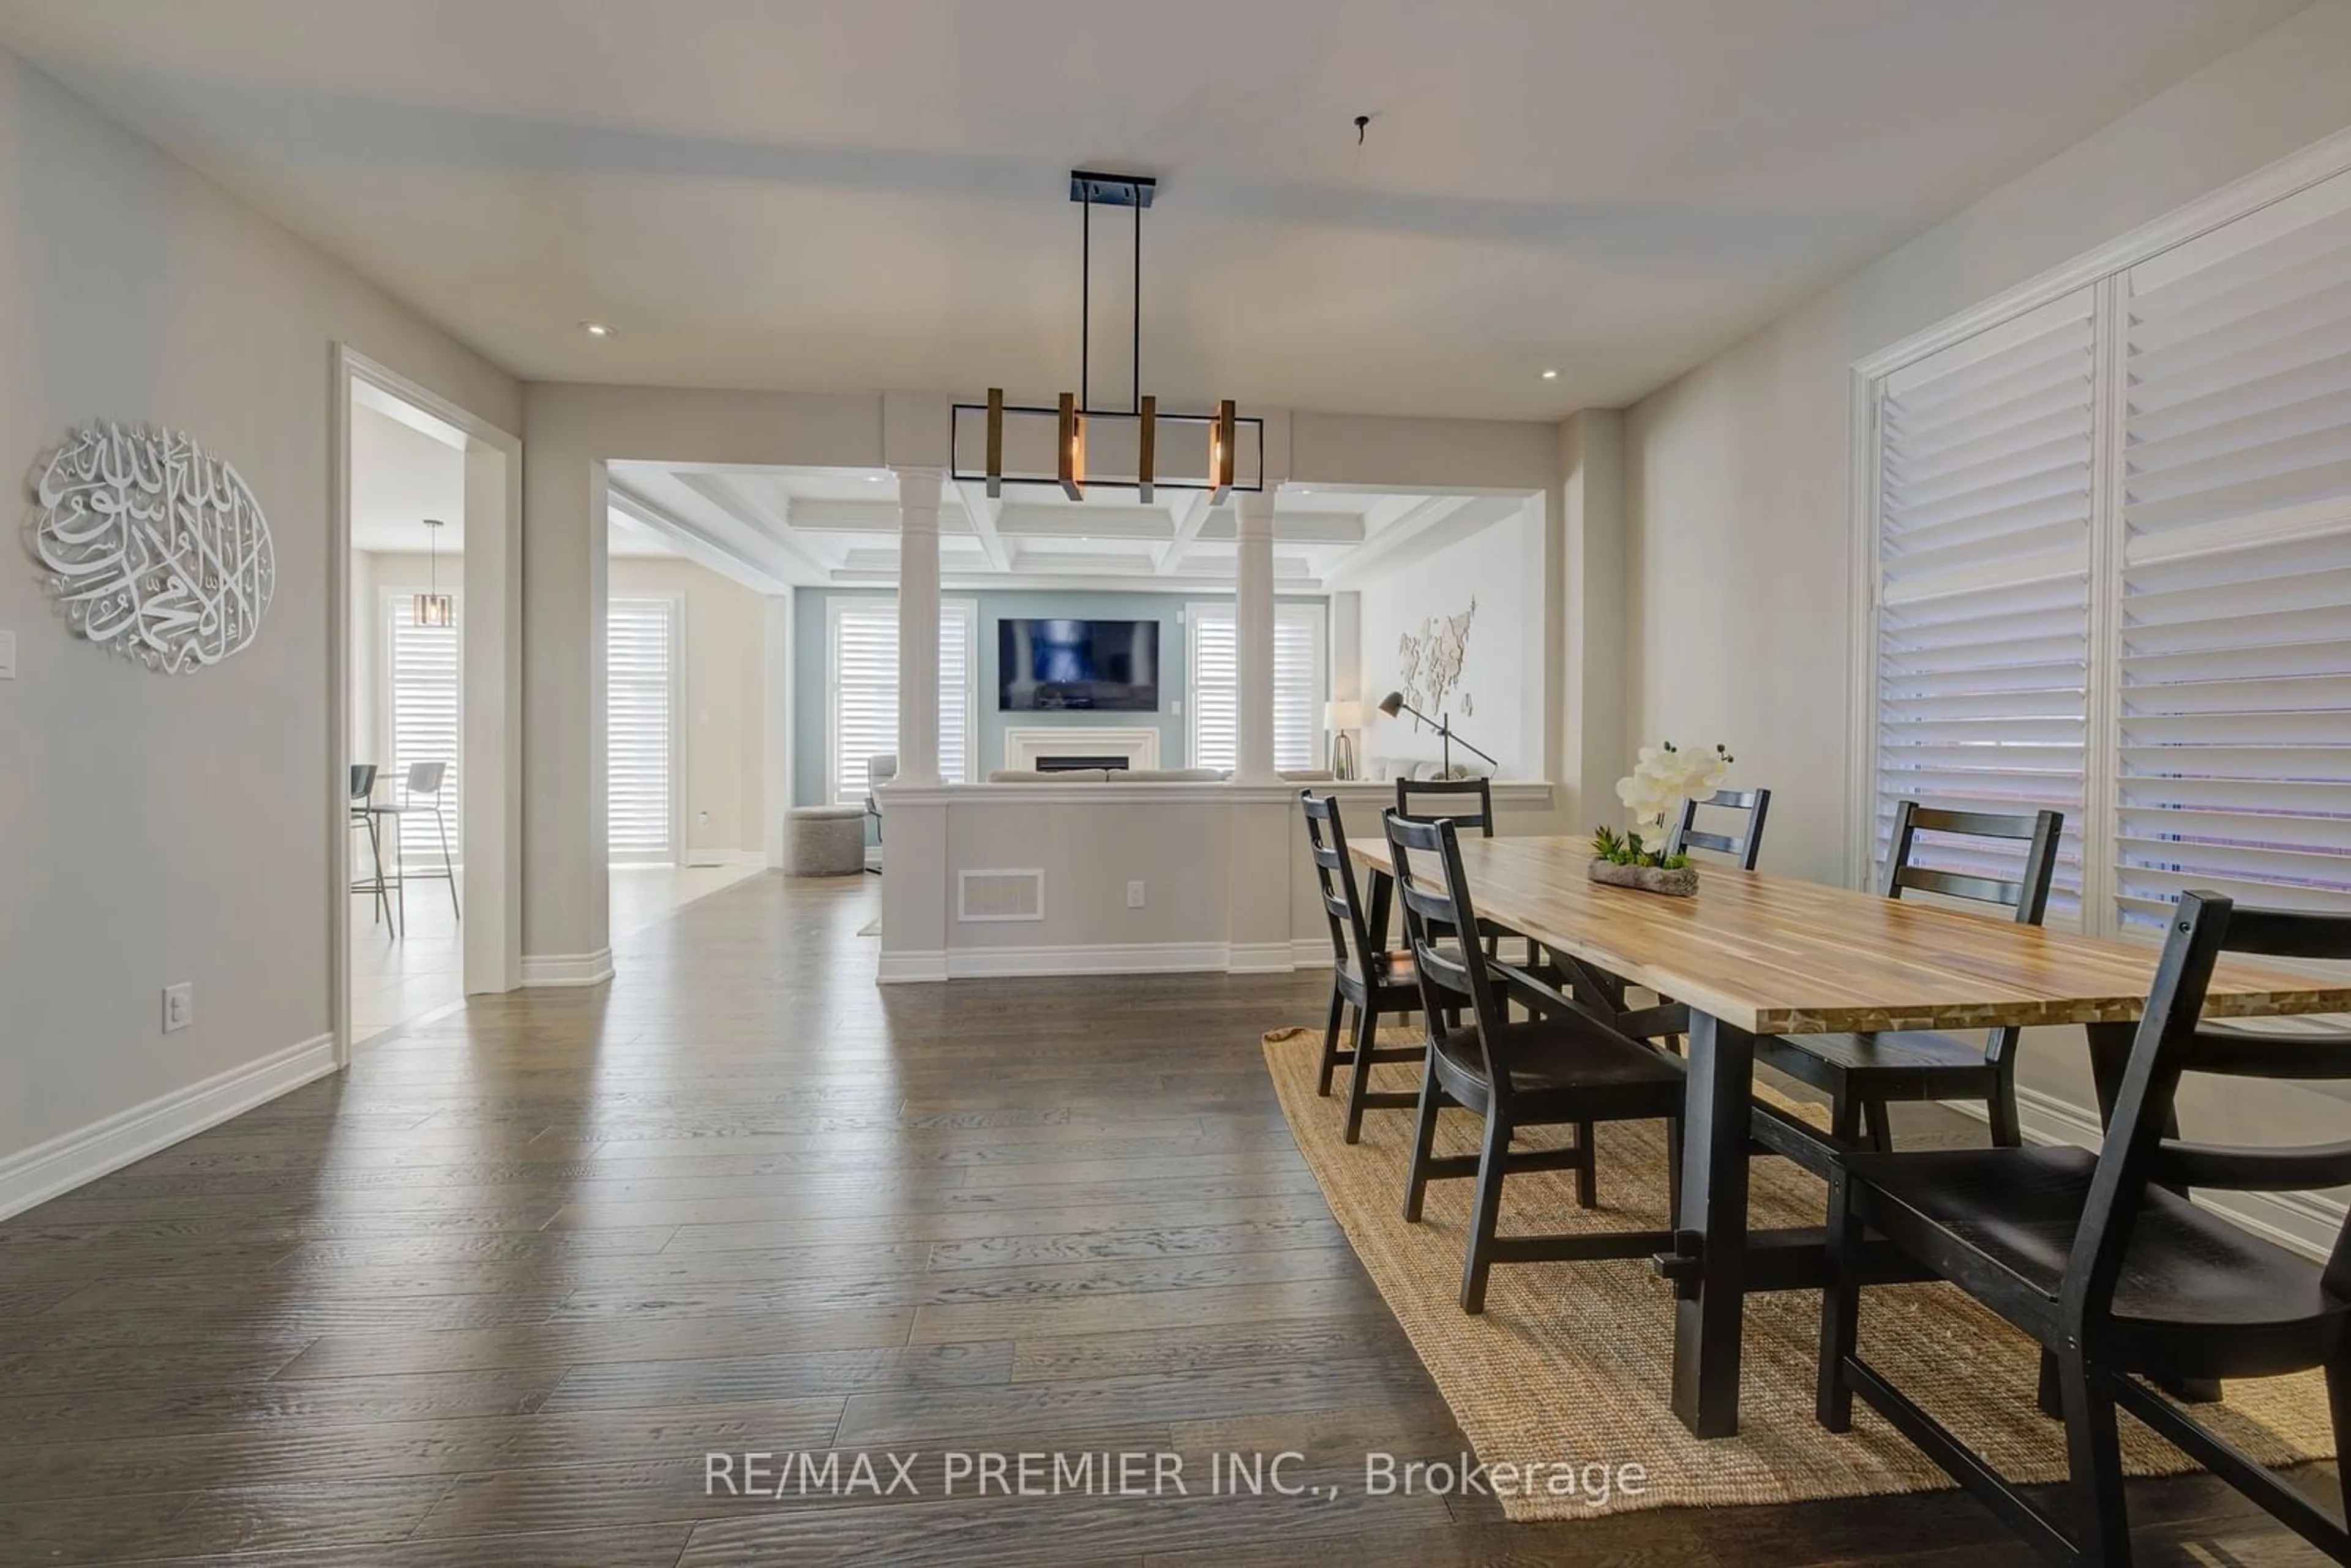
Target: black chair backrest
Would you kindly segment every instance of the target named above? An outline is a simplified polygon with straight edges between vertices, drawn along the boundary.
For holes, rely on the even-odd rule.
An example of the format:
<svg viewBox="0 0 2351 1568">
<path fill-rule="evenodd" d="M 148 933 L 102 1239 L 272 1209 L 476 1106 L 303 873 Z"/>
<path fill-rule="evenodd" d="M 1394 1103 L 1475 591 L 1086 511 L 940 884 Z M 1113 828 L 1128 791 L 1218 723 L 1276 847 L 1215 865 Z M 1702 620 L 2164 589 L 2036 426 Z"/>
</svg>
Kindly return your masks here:
<svg viewBox="0 0 2351 1568">
<path fill-rule="evenodd" d="M 350 799 L 355 804 L 364 803 L 372 793 L 377 777 L 377 766 L 373 764 L 354 763 L 350 766 Z"/>
<path fill-rule="evenodd" d="M 2038 925 L 2043 920 L 2064 822 L 2063 813 L 2047 809 L 2032 814 L 2007 814 L 1938 810 L 1907 800 L 1900 803 L 1892 839 L 1886 896 L 1898 899 L 1908 889 L 2012 907 L 2017 923 Z M 2003 841 L 2023 841 L 2027 845 L 2022 874 L 2015 881 L 1917 865 L 1911 862 L 1921 831 Z"/>
<path fill-rule="evenodd" d="M 1693 799 L 1685 802 L 1678 822 L 1667 840 L 1667 853 L 1681 853 L 1695 848 L 1730 856 L 1741 869 L 1753 870 L 1758 862 L 1771 793 L 1765 787 L 1744 790 L 1720 790 L 1704 800 Z M 1729 834 L 1698 830 L 1695 825 L 1698 810 L 1702 806 L 1746 813 L 1743 833 Z"/>
<path fill-rule="evenodd" d="M 442 788 L 445 774 L 447 764 L 442 761 L 416 762 L 410 766 L 406 777 L 406 791 L 413 795 L 437 795 Z"/>
<path fill-rule="evenodd" d="M 1373 978 L 1370 970 L 1371 940 L 1336 798 L 1317 798 L 1310 789 L 1300 793 L 1309 837 L 1310 856 L 1314 865 L 1333 944 L 1335 963 L 1369 985 Z"/>
<path fill-rule="evenodd" d="M 2351 961 L 2351 915 L 2242 909 L 2218 893 L 2189 891 L 2179 900 L 2119 1092 L 2065 1279 L 2064 1305 L 2073 1321 L 2106 1312 L 2125 1259 L 2133 1221 L 2150 1185 L 2253 1192 L 2301 1191 L 2351 1184 L 2351 1141 L 2294 1147 L 2234 1147 L 2191 1143 L 2166 1134 L 2179 1079 L 2185 1072 L 2292 1080 L 2351 1080 L 2351 1033 L 2259 1033 L 2213 1028 L 2200 1020 L 2212 970 L 2223 951 L 2282 958 Z M 2325 1272 L 2325 1286 L 2338 1296 L 2351 1297 L 2351 1217 L 2346 1218 Z"/>
<path fill-rule="evenodd" d="M 1457 1012 L 1465 998 L 1469 1003 L 1489 1084 L 1498 1103 L 1507 1103 L 1510 1091 L 1510 1074 L 1495 1054 L 1505 1016 L 1484 951 L 1476 941 L 1439 940 L 1478 929 L 1460 856 L 1457 824 L 1450 818 L 1418 822 L 1392 809 L 1384 813 L 1384 825 L 1392 853 L 1397 898 L 1404 907 L 1406 934 L 1432 1037 L 1442 1027 L 1444 1015 Z"/>
<path fill-rule="evenodd" d="M 1443 819 L 1478 828 L 1484 837 L 1492 838 L 1494 823 L 1489 780 L 1483 777 L 1470 779 L 1418 780 L 1398 779 L 1396 786 L 1396 812 L 1408 820 L 1424 822 Z"/>
</svg>

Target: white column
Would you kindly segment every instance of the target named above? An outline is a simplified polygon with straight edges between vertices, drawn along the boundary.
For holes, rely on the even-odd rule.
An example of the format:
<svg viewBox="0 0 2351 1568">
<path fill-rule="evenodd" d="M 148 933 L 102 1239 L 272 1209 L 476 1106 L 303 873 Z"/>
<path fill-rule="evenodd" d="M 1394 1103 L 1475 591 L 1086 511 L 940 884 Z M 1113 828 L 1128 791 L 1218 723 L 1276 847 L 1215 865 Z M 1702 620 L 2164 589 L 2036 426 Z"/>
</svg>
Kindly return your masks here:
<svg viewBox="0 0 2351 1568">
<path fill-rule="evenodd" d="M 1272 545 L 1274 494 L 1269 489 L 1259 492 L 1236 492 L 1237 554 L 1236 609 L 1238 690 L 1238 761 L 1235 780 L 1246 783 L 1267 783 L 1275 781 L 1273 725 L 1274 580 Z"/>
<path fill-rule="evenodd" d="M 900 516 L 898 611 L 899 683 L 898 782 L 914 787 L 939 784 L 938 760 L 941 591 L 938 523 L 943 475 L 936 467 L 899 467 L 897 473 Z"/>
</svg>

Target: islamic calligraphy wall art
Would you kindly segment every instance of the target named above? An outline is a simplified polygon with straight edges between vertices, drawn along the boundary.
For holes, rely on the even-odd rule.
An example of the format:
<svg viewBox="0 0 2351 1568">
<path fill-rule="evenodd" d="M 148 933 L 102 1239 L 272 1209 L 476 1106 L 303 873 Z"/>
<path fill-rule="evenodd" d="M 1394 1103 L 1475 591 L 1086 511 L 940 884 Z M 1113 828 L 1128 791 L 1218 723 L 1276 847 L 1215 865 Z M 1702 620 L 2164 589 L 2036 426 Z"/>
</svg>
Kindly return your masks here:
<svg viewBox="0 0 2351 1568">
<path fill-rule="evenodd" d="M 87 639 L 165 674 L 187 674 L 220 663 L 252 643 L 274 591 L 275 557 L 264 511 L 235 467 L 182 432 L 110 423 L 80 429 L 38 460 L 31 481 L 37 509 L 30 544 L 72 629 Z"/>
</svg>

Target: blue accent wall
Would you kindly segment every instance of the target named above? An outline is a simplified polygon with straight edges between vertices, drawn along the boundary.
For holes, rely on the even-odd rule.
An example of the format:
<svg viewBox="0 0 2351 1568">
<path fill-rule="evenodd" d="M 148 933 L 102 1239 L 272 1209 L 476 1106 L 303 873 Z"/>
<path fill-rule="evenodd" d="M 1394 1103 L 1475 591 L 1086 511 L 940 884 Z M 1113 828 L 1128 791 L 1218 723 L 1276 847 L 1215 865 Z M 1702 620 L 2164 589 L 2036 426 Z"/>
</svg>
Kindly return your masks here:
<svg viewBox="0 0 2351 1568">
<path fill-rule="evenodd" d="M 978 607 L 977 685 L 977 778 L 1002 766 L 1004 729 L 1008 723 L 1020 727 L 1158 726 L 1162 768 L 1186 767 L 1186 717 L 1178 709 L 1188 685 L 1187 644 L 1179 615 L 1188 602 L 1228 602 L 1231 595 L 1150 592 L 998 591 L 949 592 L 944 597 L 976 601 Z M 998 712 L 998 621 L 1007 618 L 1061 618 L 1159 622 L 1160 712 L 1097 713 Z M 823 801 L 828 736 L 828 601 L 837 598 L 894 599 L 892 591 L 802 587 L 795 591 L 793 804 L 816 804 Z M 1282 595 L 1282 602 L 1326 602 L 1319 596 Z"/>
</svg>

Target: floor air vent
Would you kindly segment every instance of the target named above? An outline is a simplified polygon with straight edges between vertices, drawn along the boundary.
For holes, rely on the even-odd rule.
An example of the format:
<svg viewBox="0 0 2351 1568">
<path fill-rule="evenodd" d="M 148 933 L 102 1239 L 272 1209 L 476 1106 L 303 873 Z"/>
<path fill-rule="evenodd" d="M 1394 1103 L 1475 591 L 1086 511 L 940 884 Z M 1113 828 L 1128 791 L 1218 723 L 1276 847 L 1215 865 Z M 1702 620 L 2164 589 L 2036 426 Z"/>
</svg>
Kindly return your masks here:
<svg viewBox="0 0 2351 1568">
<path fill-rule="evenodd" d="M 959 922 L 1042 921 L 1042 870 L 969 870 L 957 873 L 957 917 Z"/>
</svg>

